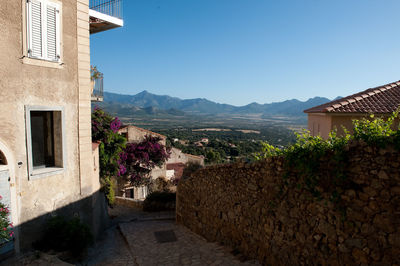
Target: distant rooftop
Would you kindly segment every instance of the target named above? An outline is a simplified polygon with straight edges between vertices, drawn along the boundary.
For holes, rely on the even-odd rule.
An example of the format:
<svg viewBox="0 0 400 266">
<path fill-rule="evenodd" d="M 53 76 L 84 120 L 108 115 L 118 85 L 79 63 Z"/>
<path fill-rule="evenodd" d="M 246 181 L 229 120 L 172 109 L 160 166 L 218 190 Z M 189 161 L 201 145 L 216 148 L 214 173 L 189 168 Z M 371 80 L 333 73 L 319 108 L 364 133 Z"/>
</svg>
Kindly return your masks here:
<svg viewBox="0 0 400 266">
<path fill-rule="evenodd" d="M 122 126 L 119 131 L 123 131 L 123 129 L 125 129 L 130 128 L 128 127 L 134 128 L 139 131 L 141 131 L 153 136 L 155 135 L 156 136 L 161 137 L 159 138 L 164 139 L 168 138 L 166 136 L 149 130 L 142 128 L 131 125 L 124 125 L 126 126 Z"/>
<path fill-rule="evenodd" d="M 305 113 L 363 113 L 386 114 L 394 112 L 400 104 L 400 81 L 396 81 L 385 85 L 374 88 L 371 88 L 361 92 L 336 100 L 317 106 L 304 110 Z"/>
</svg>

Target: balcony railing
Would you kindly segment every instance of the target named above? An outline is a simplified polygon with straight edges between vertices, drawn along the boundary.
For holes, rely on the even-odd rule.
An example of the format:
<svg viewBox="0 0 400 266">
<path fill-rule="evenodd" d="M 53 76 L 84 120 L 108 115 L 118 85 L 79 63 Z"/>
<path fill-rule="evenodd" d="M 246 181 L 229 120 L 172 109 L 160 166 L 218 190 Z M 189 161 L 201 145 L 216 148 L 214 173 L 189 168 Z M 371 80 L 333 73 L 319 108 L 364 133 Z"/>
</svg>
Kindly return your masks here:
<svg viewBox="0 0 400 266">
<path fill-rule="evenodd" d="M 122 19 L 122 0 L 90 0 L 90 9 L 94 10 L 101 13 L 114 17 L 121 19 Z"/>
<path fill-rule="evenodd" d="M 92 101 L 103 101 L 103 74 L 101 73 L 96 79 L 92 80 L 92 93 L 91 97 Z"/>
<path fill-rule="evenodd" d="M 92 34 L 123 26 L 122 12 L 123 8 L 122 0 L 90 0 L 89 12 L 90 20 L 90 33 Z"/>
</svg>

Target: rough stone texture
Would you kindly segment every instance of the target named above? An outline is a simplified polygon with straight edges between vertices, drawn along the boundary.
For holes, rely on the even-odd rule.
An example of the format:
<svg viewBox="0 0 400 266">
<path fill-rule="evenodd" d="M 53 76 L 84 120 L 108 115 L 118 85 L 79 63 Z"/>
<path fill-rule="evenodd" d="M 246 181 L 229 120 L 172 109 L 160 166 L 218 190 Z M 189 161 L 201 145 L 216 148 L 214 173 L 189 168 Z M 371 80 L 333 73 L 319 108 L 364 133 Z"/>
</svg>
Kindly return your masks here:
<svg viewBox="0 0 400 266">
<path fill-rule="evenodd" d="M 115 197 L 115 203 L 116 205 L 128 207 L 140 210 L 143 208 L 143 200 L 136 200 L 131 198 L 119 197 Z"/>
<path fill-rule="evenodd" d="M 349 162 L 346 174 L 355 184 L 353 188 L 344 191 L 342 199 L 347 209 L 347 216 L 343 218 L 342 213 L 336 209 L 329 200 L 316 201 L 309 193 L 296 188 L 290 188 L 281 200 L 277 195 L 283 176 L 283 158 L 272 158 L 251 164 L 241 163 L 208 167 L 197 172 L 191 178 L 180 181 L 177 194 L 177 221 L 211 241 L 218 241 L 239 251 L 252 258 L 257 258 L 261 263 L 275 265 L 280 264 L 319 264 L 346 265 L 355 264 L 388 265 L 400 263 L 400 153 L 391 148 L 385 149 L 370 147 L 362 143 L 351 143 L 348 148 Z M 327 178 L 332 178 L 329 161 L 322 158 L 322 168 Z M 270 207 L 275 200 L 276 206 Z"/>
</svg>

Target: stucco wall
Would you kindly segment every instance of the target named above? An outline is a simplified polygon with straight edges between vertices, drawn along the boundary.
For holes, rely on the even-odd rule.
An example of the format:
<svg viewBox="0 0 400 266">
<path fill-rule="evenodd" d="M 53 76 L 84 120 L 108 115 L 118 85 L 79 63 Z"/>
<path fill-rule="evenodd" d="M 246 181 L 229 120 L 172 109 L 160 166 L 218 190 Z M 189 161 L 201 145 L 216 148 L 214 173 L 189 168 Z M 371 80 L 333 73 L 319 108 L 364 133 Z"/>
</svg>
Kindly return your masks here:
<svg viewBox="0 0 400 266">
<path fill-rule="evenodd" d="M 88 25 L 88 0 L 63 0 L 57 2 L 62 3 L 61 13 L 62 29 L 61 59 L 62 64 L 45 62 L 38 60 L 23 58 L 26 53 L 24 18 L 26 1 L 22 0 L 5 1 L 0 4 L 0 104 L 0 140 L 12 153 L 14 160 L 10 162 L 15 169 L 15 174 L 11 181 L 12 186 L 15 187 L 15 207 L 12 212 L 17 212 L 16 226 L 20 225 L 24 235 L 22 246 L 28 246 L 34 233 L 28 229 L 24 231 L 23 224 L 36 220 L 41 216 L 69 205 L 95 193 L 94 181 L 96 177 L 94 166 L 91 142 L 90 115 L 90 91 L 89 83 L 86 88 L 85 82 L 90 81 L 90 53 L 89 42 L 82 42 L 78 35 L 89 37 Z M 35 106 L 60 107 L 64 108 L 66 163 L 64 170 L 61 174 L 51 175 L 33 180 L 28 178 L 27 148 L 25 110 L 25 106 Z M 81 176 L 79 170 L 84 167 Z M 82 22 L 86 21 L 86 26 Z"/>
<path fill-rule="evenodd" d="M 183 153 L 182 151 L 176 148 L 172 148 L 171 151 L 171 155 L 169 159 L 167 160 L 166 164 L 171 164 L 182 163 L 184 164 L 189 163 L 193 163 L 197 164 L 204 165 L 204 158 L 201 157 Z"/>
<path fill-rule="evenodd" d="M 154 137 L 160 137 L 161 139 L 160 143 L 164 145 L 166 144 L 166 137 L 157 133 L 146 130 L 145 129 L 133 126 L 130 125 L 130 126 L 125 127 L 118 131 L 121 133 L 127 133 L 127 142 L 136 143 L 134 142 L 139 142 L 144 140 L 145 136 L 150 135 Z"/>
<path fill-rule="evenodd" d="M 252 164 L 241 163 L 208 167 L 195 173 L 188 179 L 181 180 L 178 186 L 177 199 L 177 221 L 211 241 L 217 241 L 233 248 L 250 258 L 256 258 L 264 265 L 389 265 L 400 264 L 400 153 L 391 147 L 384 149 L 373 148 L 361 143 L 352 143 L 348 148 L 349 162 L 344 174 L 353 184 L 342 193 L 343 204 L 347 211 L 346 216 L 329 201 L 330 194 L 322 194 L 322 200 L 318 200 L 302 189 L 294 186 L 279 192 L 285 174 L 283 158 L 272 158 Z M 322 175 L 333 179 L 329 157 L 321 159 Z"/>
<path fill-rule="evenodd" d="M 311 113 L 308 116 L 308 130 L 310 131 L 311 135 L 315 136 L 320 135 L 322 138 L 327 139 L 329 135 L 329 132 L 336 128 L 339 136 L 344 134 L 343 126 L 351 133 L 353 133 L 353 127 L 352 120 L 359 120 L 364 118 L 371 119 L 369 114 L 351 114 L 329 113 L 319 113 L 315 114 Z M 393 129 L 396 129 L 398 126 L 398 120 L 397 118 L 393 124 Z M 375 115 L 375 117 L 382 117 L 386 119 L 390 116 L 388 115 Z"/>
<path fill-rule="evenodd" d="M 329 134 L 329 133 L 332 129 L 332 125 L 331 116 L 326 114 L 308 114 L 308 129 L 310 132 L 312 136 L 316 136 L 320 135 L 323 138 L 328 138 Z"/>
<path fill-rule="evenodd" d="M 344 133 L 342 126 L 343 126 L 351 133 L 353 133 L 353 127 L 352 120 L 358 120 L 369 116 L 367 115 L 332 115 L 331 121 L 332 125 L 332 129 L 337 127 L 337 131 L 339 135 L 343 135 Z"/>
</svg>

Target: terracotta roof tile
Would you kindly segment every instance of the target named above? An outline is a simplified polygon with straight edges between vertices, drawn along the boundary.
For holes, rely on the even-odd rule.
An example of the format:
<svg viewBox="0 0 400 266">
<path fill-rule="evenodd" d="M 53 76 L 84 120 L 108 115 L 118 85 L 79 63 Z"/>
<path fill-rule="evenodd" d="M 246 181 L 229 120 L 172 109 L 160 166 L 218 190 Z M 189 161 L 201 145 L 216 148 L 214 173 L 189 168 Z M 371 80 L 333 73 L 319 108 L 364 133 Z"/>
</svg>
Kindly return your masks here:
<svg viewBox="0 0 400 266">
<path fill-rule="evenodd" d="M 392 83 L 381 86 L 375 88 L 371 88 L 361 92 L 311 108 L 303 111 L 306 113 L 375 113 L 382 114 L 394 112 L 400 104 L 400 80 Z"/>
</svg>

